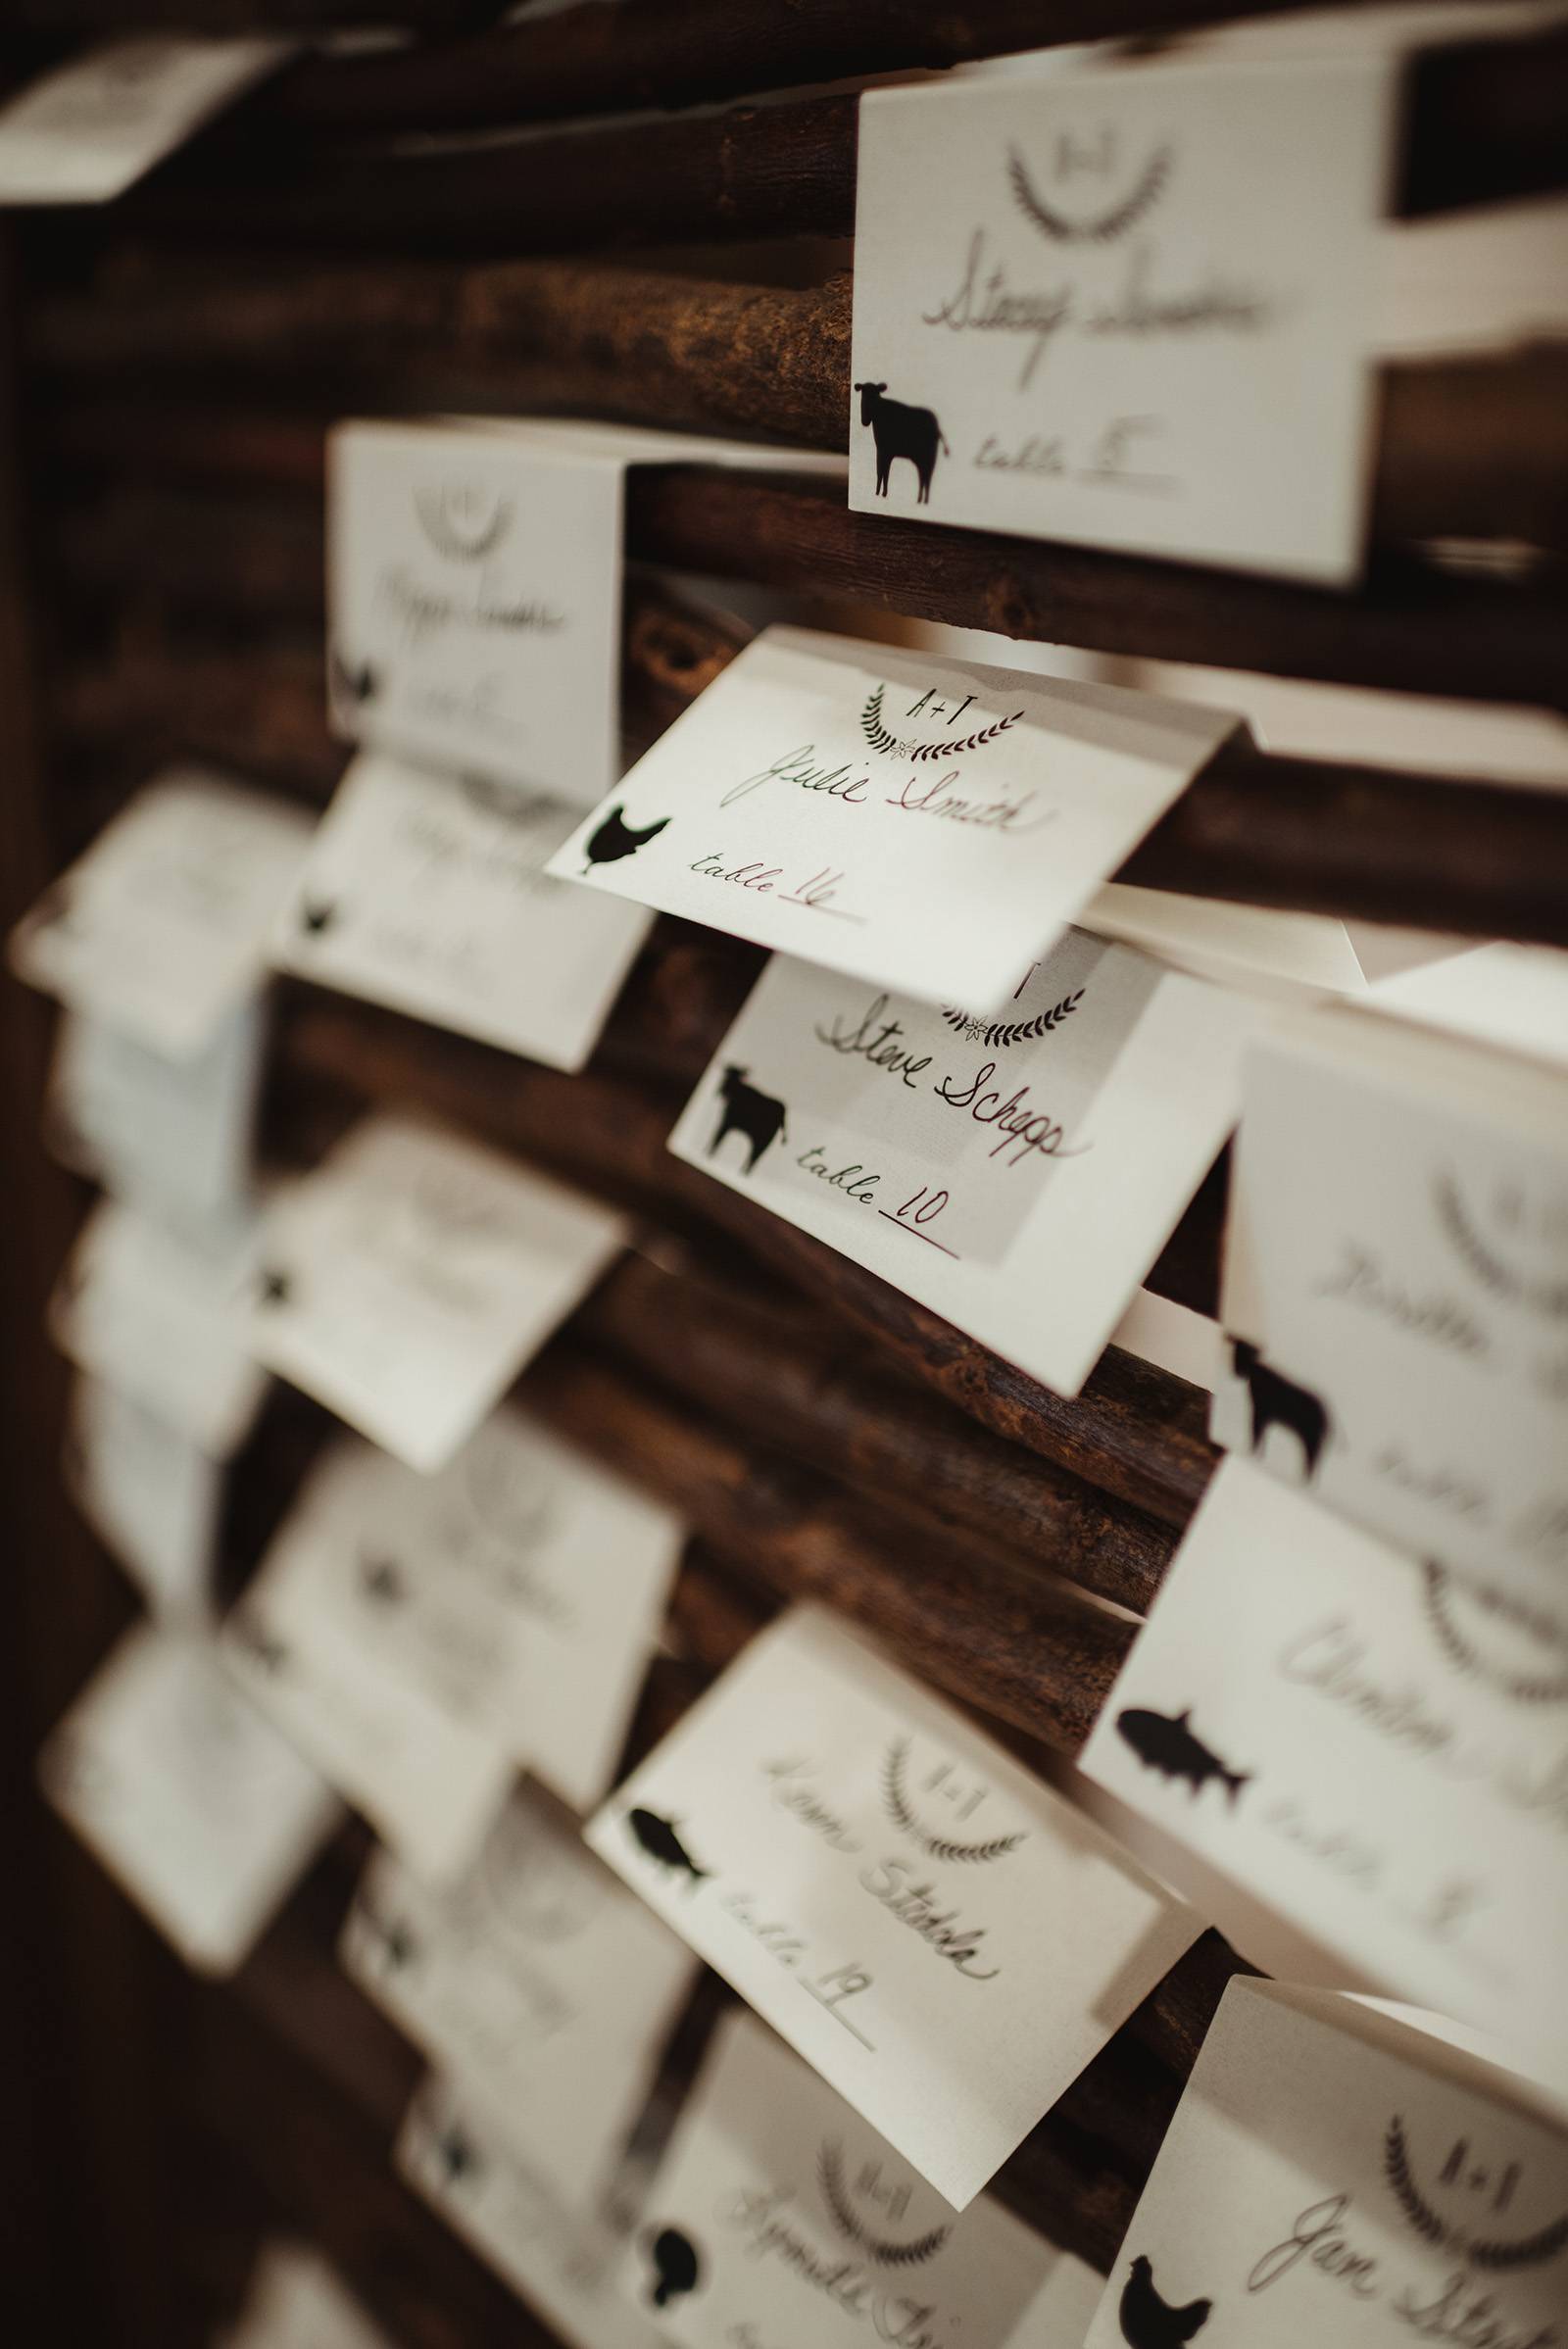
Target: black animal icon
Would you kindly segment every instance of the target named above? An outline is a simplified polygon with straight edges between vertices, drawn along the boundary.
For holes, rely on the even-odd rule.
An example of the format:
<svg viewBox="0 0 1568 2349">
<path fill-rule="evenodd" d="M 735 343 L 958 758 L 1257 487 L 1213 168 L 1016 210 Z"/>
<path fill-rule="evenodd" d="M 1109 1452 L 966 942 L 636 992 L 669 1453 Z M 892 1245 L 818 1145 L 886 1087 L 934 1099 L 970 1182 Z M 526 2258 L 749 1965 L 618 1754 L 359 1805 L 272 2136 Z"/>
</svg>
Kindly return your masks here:
<svg viewBox="0 0 1568 2349">
<path fill-rule="evenodd" d="M 334 698 L 344 703 L 362 705 L 375 698 L 380 682 L 378 671 L 368 661 L 352 667 L 334 649 L 329 657 L 329 675 Z"/>
<path fill-rule="evenodd" d="M 617 804 L 610 811 L 588 840 L 585 851 L 588 865 L 615 861 L 634 854 L 664 829 L 670 818 L 660 819 L 638 831 L 625 825 L 621 805 Z"/>
<path fill-rule="evenodd" d="M 662 2308 L 668 2306 L 671 2301 L 696 2289 L 702 2271 L 702 2261 L 697 2248 L 685 2234 L 673 2227 L 665 2227 L 654 2236 L 649 2247 L 658 2276 L 649 2295 L 653 2305 Z"/>
<path fill-rule="evenodd" d="M 1176 2309 L 1166 2304 L 1153 2283 L 1151 2261 L 1141 2254 L 1132 2260 L 1131 2272 L 1119 2304 L 1119 2321 L 1123 2339 L 1134 2349 L 1183 2349 L 1205 2325 L 1213 2307 L 1210 2298 L 1200 2298 Z"/>
<path fill-rule="evenodd" d="M 309 935 L 318 935 L 324 933 L 335 921 L 337 908 L 334 903 L 316 903 L 306 900 L 301 903 L 300 913 L 301 928 Z"/>
<path fill-rule="evenodd" d="M 404 1582 L 396 1561 L 388 1556 L 366 1554 L 360 1560 L 361 1586 L 366 1597 L 380 1606 L 391 1606 L 401 1603 L 406 1594 Z"/>
<path fill-rule="evenodd" d="M 698 1866 L 684 1847 L 673 1821 L 645 1808 L 634 1807 L 625 1814 L 625 1823 L 641 1848 L 655 1861 L 667 1869 L 687 1872 L 694 1886 L 710 1873 Z"/>
<path fill-rule="evenodd" d="M 933 411 L 886 398 L 887 384 L 864 381 L 851 387 L 860 394 L 860 423 L 872 427 L 876 456 L 876 495 L 886 497 L 892 464 L 901 458 L 907 459 L 916 469 L 919 485 L 917 503 L 928 503 L 939 449 L 945 454 L 952 455 Z"/>
<path fill-rule="evenodd" d="M 743 1133 L 752 1147 L 745 1171 L 749 1176 L 771 1144 L 785 1133 L 786 1110 L 783 1101 L 753 1087 L 747 1080 L 748 1070 L 734 1064 L 726 1065 L 719 1089 L 722 1105 L 719 1121 L 708 1153 L 712 1157 L 731 1131 Z"/>
<path fill-rule="evenodd" d="M 1232 1805 L 1252 1774 L 1229 1769 L 1190 1729 L 1191 1707 L 1172 1718 L 1148 1708 L 1124 1709 L 1116 1718 L 1116 1730 L 1144 1765 L 1170 1779 L 1188 1781 L 1195 1797 L 1212 1778 L 1226 1786 Z"/>
<path fill-rule="evenodd" d="M 268 1306 L 285 1304 L 291 1299 L 291 1280 L 287 1272 L 274 1268 L 263 1268 L 258 1277 L 260 1303 Z"/>
<path fill-rule="evenodd" d="M 1271 1426 L 1279 1424 L 1295 1434 L 1302 1446 L 1306 1482 L 1314 1475 L 1333 1423 L 1327 1405 L 1308 1390 L 1291 1381 L 1261 1359 L 1256 1345 L 1239 1339 L 1231 1341 L 1235 1373 L 1246 1382 L 1250 1392 L 1251 1423 L 1250 1450 L 1259 1453 Z"/>
</svg>

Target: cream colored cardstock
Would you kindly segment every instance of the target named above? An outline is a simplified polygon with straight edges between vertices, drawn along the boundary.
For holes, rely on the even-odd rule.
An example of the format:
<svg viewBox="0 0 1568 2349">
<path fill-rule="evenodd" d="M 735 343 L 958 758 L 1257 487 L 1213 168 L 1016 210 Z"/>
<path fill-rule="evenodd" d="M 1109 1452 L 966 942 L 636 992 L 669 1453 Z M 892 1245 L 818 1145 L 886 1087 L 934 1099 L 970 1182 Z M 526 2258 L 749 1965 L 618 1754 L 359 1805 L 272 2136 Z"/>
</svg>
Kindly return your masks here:
<svg viewBox="0 0 1568 2349">
<path fill-rule="evenodd" d="M 291 2241 L 274 2241 L 263 2247 L 239 2324 L 221 2336 L 220 2349 L 396 2349 L 396 2344 L 370 2319 L 324 2259 L 305 2246 Z"/>
<path fill-rule="evenodd" d="M 286 58 L 297 44 L 270 38 L 217 39 L 150 34 L 107 43 L 66 62 L 0 107 L 0 207 L 92 204 L 112 201 Z"/>
<path fill-rule="evenodd" d="M 1053 679 L 787 627 L 768 627 L 668 729 L 550 861 L 549 871 L 905 993 L 979 1012 L 998 1009 L 1033 956 L 1042 955 L 1242 720 L 1233 715 L 1123 689 Z"/>
<path fill-rule="evenodd" d="M 315 1171 L 278 1197 L 265 1225 L 245 1327 L 257 1356 L 411 1466 L 429 1474 L 446 1465 L 621 1248 L 625 1218 L 458 1134 L 389 1111 L 365 1118 Z"/>
<path fill-rule="evenodd" d="M 962 2209 L 1201 1929 L 1200 1920 L 1158 1885 L 1111 1838 L 951 1710 L 813 1608 L 800 1608 L 760 1635 L 589 1825 L 588 1842 L 951 2203 Z"/>
<path fill-rule="evenodd" d="M 223 1468 L 187 1435 L 166 1425 L 138 1403 L 99 1379 L 79 1374 L 74 1385 L 66 1451 L 67 1481 L 84 1516 L 137 1584 L 155 1614 L 198 1622 L 210 1616 L 223 1489 Z"/>
</svg>

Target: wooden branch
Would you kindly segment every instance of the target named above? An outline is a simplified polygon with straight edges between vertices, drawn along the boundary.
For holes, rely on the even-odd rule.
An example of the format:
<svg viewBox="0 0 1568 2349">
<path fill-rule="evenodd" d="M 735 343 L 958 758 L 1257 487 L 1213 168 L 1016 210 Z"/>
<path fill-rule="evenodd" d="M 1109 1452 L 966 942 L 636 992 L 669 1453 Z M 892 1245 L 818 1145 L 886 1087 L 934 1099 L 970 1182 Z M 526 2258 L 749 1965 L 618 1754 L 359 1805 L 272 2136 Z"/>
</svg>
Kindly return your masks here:
<svg viewBox="0 0 1568 2349">
<path fill-rule="evenodd" d="M 122 202 L 129 219 L 183 240 L 353 247 L 399 251 L 563 252 L 598 246 L 853 235 L 858 98 L 834 94 L 629 124 L 552 130 L 466 146 L 319 150 L 267 138 L 242 110 Z M 1404 168 L 1394 205 L 1397 213 L 1430 212 L 1554 189 L 1562 185 L 1561 124 L 1568 108 L 1568 34 L 1554 30 L 1430 51 L 1409 67 Z"/>
</svg>

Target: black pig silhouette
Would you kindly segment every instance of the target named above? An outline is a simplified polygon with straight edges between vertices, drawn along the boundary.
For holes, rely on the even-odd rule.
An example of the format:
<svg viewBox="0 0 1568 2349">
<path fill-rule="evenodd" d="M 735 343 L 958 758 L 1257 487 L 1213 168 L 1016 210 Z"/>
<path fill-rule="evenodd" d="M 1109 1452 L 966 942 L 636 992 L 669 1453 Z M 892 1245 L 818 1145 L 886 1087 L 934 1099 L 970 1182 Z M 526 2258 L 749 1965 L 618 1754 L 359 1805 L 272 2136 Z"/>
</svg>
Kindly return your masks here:
<svg viewBox="0 0 1568 2349">
<path fill-rule="evenodd" d="M 747 1083 L 748 1070 L 735 1064 L 726 1065 L 719 1090 L 722 1106 L 719 1122 L 707 1154 L 712 1157 L 731 1131 L 743 1133 L 752 1147 L 744 1172 L 753 1173 L 762 1153 L 785 1132 L 786 1104 Z"/>
<path fill-rule="evenodd" d="M 1207 2298 L 1200 2298 L 1176 2309 L 1166 2304 L 1153 2283 L 1151 2261 L 1141 2254 L 1132 2260 L 1130 2276 L 1122 2292 L 1119 2308 L 1120 2332 L 1131 2349 L 1182 2349 L 1206 2323 L 1213 2303 Z"/>
<path fill-rule="evenodd" d="M 1259 1453 L 1271 1426 L 1278 1424 L 1295 1433 L 1302 1447 L 1306 1482 L 1312 1479 L 1332 1425 L 1328 1406 L 1310 1391 L 1290 1380 L 1262 1360 L 1256 1345 L 1238 1339 L 1231 1341 L 1235 1373 L 1247 1382 L 1250 1398 L 1251 1428 L 1250 1450 Z"/>
<path fill-rule="evenodd" d="M 928 503 L 938 451 L 952 455 L 933 411 L 886 398 L 886 383 L 864 381 L 851 387 L 860 394 L 860 423 L 872 427 L 876 456 L 876 495 L 886 498 L 892 464 L 903 457 L 914 465 L 919 481 L 917 503 Z"/>
</svg>

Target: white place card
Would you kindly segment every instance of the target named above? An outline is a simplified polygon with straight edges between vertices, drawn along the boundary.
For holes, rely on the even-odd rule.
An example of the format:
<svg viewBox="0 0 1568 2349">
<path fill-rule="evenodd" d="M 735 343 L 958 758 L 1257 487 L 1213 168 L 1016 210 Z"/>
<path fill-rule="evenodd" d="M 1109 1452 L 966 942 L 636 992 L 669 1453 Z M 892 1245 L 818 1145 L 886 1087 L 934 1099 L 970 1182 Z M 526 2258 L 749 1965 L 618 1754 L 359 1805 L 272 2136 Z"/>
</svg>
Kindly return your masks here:
<svg viewBox="0 0 1568 2349">
<path fill-rule="evenodd" d="M 107 1197 L 91 1211 L 61 1275 L 49 1307 L 49 1327 L 55 1343 L 78 1369 L 106 1383 L 217 1459 L 228 1457 L 248 1436 L 269 1383 L 232 1312 L 232 1294 L 247 1277 L 255 1239 L 248 1229 L 239 1240 L 212 1248 L 196 1244 Z"/>
<path fill-rule="evenodd" d="M 492 1730 L 461 1719 L 438 1702 L 369 1637 L 379 1605 L 383 1561 L 373 1553 L 355 1561 L 358 1598 L 342 1572 L 344 1562 L 330 1505 L 331 1455 L 314 1469 L 257 1574 L 224 1625 L 220 1645 L 224 1661 L 253 1700 L 420 1878 L 432 1883 L 449 1882 L 470 1867 L 512 1790 L 516 1766 Z"/>
<path fill-rule="evenodd" d="M 1568 1874 L 1561 1861 L 1568 1767 L 1568 1638 L 1550 1644 L 1434 1564 L 1409 1560 L 1234 1458 L 1211 1484 L 1100 1717 L 1082 1761 L 1085 1773 L 1309 1933 L 1362 1978 L 1530 2049 L 1567 2054 L 1560 1959 L 1568 1934 Z"/>
<path fill-rule="evenodd" d="M 447 1463 L 624 1245 L 625 1218 L 454 1132 L 387 1111 L 363 1119 L 318 1168 L 279 1196 L 263 1232 L 248 1322 L 251 1343 L 260 1359 L 418 1471 L 433 1472 Z"/>
<path fill-rule="evenodd" d="M 50 206 L 112 201 L 284 60 L 295 44 L 273 38 L 216 39 L 148 34 L 108 43 L 71 60 L 0 106 L 0 206 Z"/>
<path fill-rule="evenodd" d="M 345 1927 L 340 1952 L 346 1968 L 436 2067 L 479 2089 L 505 2122 L 510 2142 L 544 2170 L 568 2204 L 594 2206 L 608 2187 L 647 2094 L 662 2049 L 698 1972 L 695 1958 L 583 1847 L 576 1822 L 532 1786 L 523 1786 L 503 1813 L 469 1873 L 443 1891 L 424 1887 L 385 1852 L 371 1860 Z"/>
<path fill-rule="evenodd" d="M 1389 61 L 1366 55 L 1270 64 L 1078 64 L 866 93 L 859 114 L 851 442 L 851 509 L 1347 584 L 1359 567 L 1369 450 L 1377 220 L 1385 205 L 1396 121 Z"/>
<path fill-rule="evenodd" d="M 1242 720 L 1190 703 L 951 661 L 796 628 L 766 628 L 668 729 L 550 861 L 550 871 L 923 999 L 996 1009 L 1032 956 L 1043 954 Z"/>
<path fill-rule="evenodd" d="M 1568 2301 L 1568 2140 L 1519 2109 L 1506 2075 L 1458 2055 L 1434 2036 L 1333 1995 L 1238 1979 L 1229 1984 L 1132 2221 L 1085 2349 L 1402 2349 L 1414 2340 L 1473 2349 L 1556 2349 Z"/>
<path fill-rule="evenodd" d="M 220 2349 L 396 2349 L 396 2343 L 373 2323 L 325 2260 L 303 2244 L 279 2239 L 264 2246 L 254 2271 L 245 2306 L 237 2325 L 221 2335 Z"/>
<path fill-rule="evenodd" d="M 1368 994 L 1367 979 L 1345 922 L 1335 918 L 1251 905 L 1111 882 L 1100 890 L 1083 910 L 1082 925 L 1100 935 L 1133 945 L 1198 976 L 1284 1001 L 1315 1001 L 1326 995 L 1358 998 Z"/>
<path fill-rule="evenodd" d="M 1241 1050 L 1263 1016 L 1256 1003 L 1173 971 L 1133 950 L 1072 930 L 1041 960 L 1020 969 L 1004 1012 L 995 1018 L 953 1003 L 937 1008 L 781 955 L 768 964 L 669 1138 L 676 1154 L 870 1269 L 1061 1393 L 1076 1393 L 1224 1142 L 1239 1108 Z"/>
<path fill-rule="evenodd" d="M 305 854 L 311 823 L 303 810 L 197 769 L 179 767 L 143 788 L 13 931 L 10 946 L 11 963 L 21 978 L 166 1058 L 191 1057 L 201 1052 L 265 976 L 267 941 Z"/>
<path fill-rule="evenodd" d="M 650 1656 L 657 1643 L 685 1533 L 675 1515 L 510 1406 L 488 1419 L 445 1468 L 427 1477 L 356 1438 L 343 1437 L 314 1470 L 307 1513 L 321 1593 L 363 1652 L 453 1720 L 492 1740 L 580 1813 L 600 1802 L 612 1784 Z"/>
<path fill-rule="evenodd" d="M 568 2349 L 661 2349 L 666 2337 L 621 2296 L 614 2277 L 620 2240 L 591 2211 L 567 2207 L 557 2192 L 550 2167 L 523 2156 L 477 2090 L 430 2076 L 411 2105 L 395 2151 L 398 2169 L 408 2183 L 542 2317 Z"/>
<path fill-rule="evenodd" d="M 1436 958 L 1379 981 L 1368 991 L 1368 1003 L 1378 1010 L 1536 1057 L 1559 1067 L 1568 1066 L 1568 951 L 1497 941 Z"/>
<path fill-rule="evenodd" d="M 800 1608 L 756 1639 L 588 1827 L 588 1842 L 946 2198 L 962 2209 L 1202 1929 L 1200 1919 L 1160 1887 L 1104 1833 L 951 1710 L 813 1608 Z"/>
<path fill-rule="evenodd" d="M 333 721 L 350 737 L 437 768 L 483 775 L 590 807 L 618 774 L 624 477 L 630 464 L 683 463 L 843 474 L 844 461 L 670 433 L 551 419 L 446 418 L 342 424 L 329 441 L 328 554 Z"/>
<path fill-rule="evenodd" d="M 67 1449 L 67 1476 L 74 1497 L 91 1526 L 135 1581 L 154 1612 L 170 1618 L 204 1619 L 210 1614 L 223 1489 L 221 1465 L 183 1433 L 167 1426 L 136 1401 L 101 1380 L 81 1375 L 74 1383 Z"/>
<path fill-rule="evenodd" d="M 1221 1317 L 1232 1336 L 1231 1372 L 1216 1389 L 1213 1435 L 1415 1556 L 1435 1558 L 1568 1631 L 1568 1458 L 1562 1438 L 1568 1387 L 1568 1081 L 1563 1072 L 1417 1028 L 1337 1008 L 1281 1027 L 1247 1054 L 1227 1242 Z"/>
<path fill-rule="evenodd" d="M 742 2010 L 723 2017 L 648 2196 L 645 2225 L 625 2265 L 626 2287 L 673 2340 L 697 2349 L 730 2349 L 736 2342 L 766 2342 L 769 2349 L 851 2349 L 864 2340 L 964 2345 L 964 2349 L 1078 2349 L 1102 2288 L 1100 2276 L 984 2196 L 958 2218 L 906 2162 L 766 2029 Z"/>
<path fill-rule="evenodd" d="M 364 754 L 353 762 L 323 821 L 273 942 L 274 964 L 559 1068 L 577 1070 L 587 1058 L 650 925 L 646 910 L 583 893 L 544 872 L 545 861 L 579 821 L 580 810 L 512 784 L 434 773 L 377 754 Z"/>
<path fill-rule="evenodd" d="M 250 1208 L 253 1124 L 262 1072 L 265 1021 L 262 999 L 255 996 L 230 1012 L 204 1047 L 191 1057 L 172 1058 L 150 1051 L 101 1020 L 68 1013 L 60 1021 L 44 1125 L 45 1139 L 59 1160 L 162 1221 L 213 1230 L 243 1217 Z"/>
<path fill-rule="evenodd" d="M 202 1972 L 225 1976 L 240 1965 L 292 1886 L 342 1819 L 339 1804 L 320 1778 L 230 1683 L 207 1639 L 143 1624 L 127 1634 L 56 1729 L 40 1755 L 40 1776 L 48 1798 L 187 1962 Z"/>
</svg>

